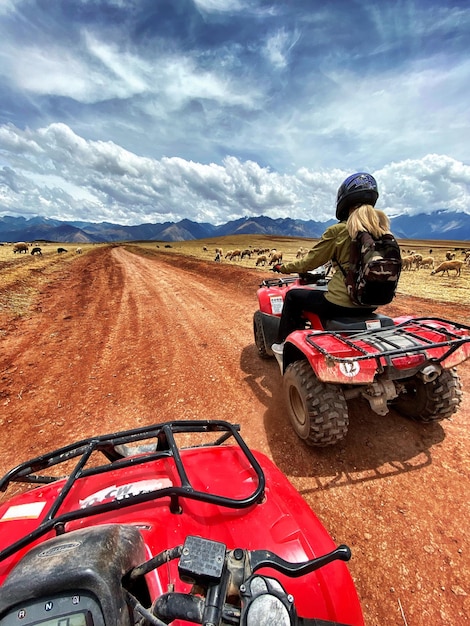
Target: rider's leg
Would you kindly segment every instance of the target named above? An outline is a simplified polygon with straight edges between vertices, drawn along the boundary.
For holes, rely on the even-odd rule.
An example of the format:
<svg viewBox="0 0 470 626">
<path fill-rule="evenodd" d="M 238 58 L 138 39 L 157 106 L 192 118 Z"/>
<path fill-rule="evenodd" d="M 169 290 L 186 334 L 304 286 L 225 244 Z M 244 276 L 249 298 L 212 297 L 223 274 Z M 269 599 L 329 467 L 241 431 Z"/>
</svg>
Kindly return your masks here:
<svg viewBox="0 0 470 626">
<path fill-rule="evenodd" d="M 305 327 L 305 320 L 302 315 L 303 311 L 308 310 L 316 313 L 321 317 L 329 307 L 329 303 L 324 299 L 325 292 L 311 289 L 292 289 L 286 293 L 278 332 L 277 343 L 282 343 L 291 332 Z"/>
<path fill-rule="evenodd" d="M 278 332 L 277 343 L 281 344 L 292 331 L 305 328 L 305 320 L 302 315 L 303 311 L 310 311 L 318 315 L 322 322 L 337 317 L 362 316 L 372 312 L 376 309 L 356 307 L 343 307 L 330 302 L 325 298 L 327 292 L 303 288 L 305 289 L 293 289 L 286 293 Z"/>
</svg>

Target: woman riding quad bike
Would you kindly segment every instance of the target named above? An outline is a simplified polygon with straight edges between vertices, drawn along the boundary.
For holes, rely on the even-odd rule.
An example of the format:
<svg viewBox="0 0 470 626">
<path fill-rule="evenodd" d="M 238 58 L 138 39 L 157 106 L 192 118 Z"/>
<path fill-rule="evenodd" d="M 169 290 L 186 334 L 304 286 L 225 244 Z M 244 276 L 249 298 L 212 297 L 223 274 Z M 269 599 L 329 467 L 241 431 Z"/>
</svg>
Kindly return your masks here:
<svg viewBox="0 0 470 626">
<path fill-rule="evenodd" d="M 297 277 L 263 280 L 258 291 L 259 310 L 254 313 L 253 325 L 255 342 L 261 358 L 277 357 L 283 377 L 283 392 L 289 418 L 298 436 L 311 446 L 324 446 L 337 443 L 346 436 L 349 424 L 348 403 L 355 398 L 365 398 L 374 412 L 383 416 L 392 407 L 403 415 L 422 422 L 438 421 L 450 417 L 461 403 L 461 385 L 455 367 L 470 357 L 470 327 L 431 317 L 421 318 L 405 316 L 392 319 L 375 311 L 376 307 L 389 302 L 395 292 L 400 270 L 400 262 L 396 244 L 388 229 L 388 220 L 374 208 L 378 193 L 375 179 L 370 174 L 358 173 L 346 179 L 338 190 L 336 214 L 341 223 L 331 226 L 303 260 L 273 267 L 283 275 L 298 271 Z M 337 270 L 332 274 L 332 264 Z"/>
</svg>

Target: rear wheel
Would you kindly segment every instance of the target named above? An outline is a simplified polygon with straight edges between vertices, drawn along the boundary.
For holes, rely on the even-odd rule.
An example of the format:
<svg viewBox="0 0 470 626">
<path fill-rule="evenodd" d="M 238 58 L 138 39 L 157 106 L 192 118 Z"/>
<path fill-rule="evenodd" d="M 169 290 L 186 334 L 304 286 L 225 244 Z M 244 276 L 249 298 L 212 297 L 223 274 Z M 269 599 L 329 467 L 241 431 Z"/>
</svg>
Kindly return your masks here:
<svg viewBox="0 0 470 626">
<path fill-rule="evenodd" d="M 290 364 L 284 375 L 283 389 L 290 420 L 297 435 L 311 446 L 326 446 L 335 444 L 344 438 L 347 433 L 349 422 L 347 404 L 342 389 L 336 385 L 321 382 L 315 375 L 308 361 L 301 360 Z"/>
<path fill-rule="evenodd" d="M 268 359 L 272 357 L 272 355 L 268 354 L 266 350 L 265 340 L 263 328 L 261 312 L 257 310 L 254 315 L 253 323 L 254 331 L 254 336 L 255 342 L 260 358 L 264 359 Z"/>
<path fill-rule="evenodd" d="M 430 422 L 439 421 L 450 417 L 458 408 L 462 399 L 462 392 L 460 379 L 455 369 L 445 370 L 432 382 L 424 383 L 421 377 L 415 376 L 404 382 L 405 390 L 393 403 L 393 407 L 404 416 L 422 422 Z"/>
</svg>

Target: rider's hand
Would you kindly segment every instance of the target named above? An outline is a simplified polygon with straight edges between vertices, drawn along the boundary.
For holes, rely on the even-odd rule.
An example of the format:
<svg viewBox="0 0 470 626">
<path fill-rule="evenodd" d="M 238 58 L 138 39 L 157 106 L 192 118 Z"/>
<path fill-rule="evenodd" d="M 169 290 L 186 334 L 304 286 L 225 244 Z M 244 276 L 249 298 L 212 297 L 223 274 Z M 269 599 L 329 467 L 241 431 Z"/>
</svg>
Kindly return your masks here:
<svg viewBox="0 0 470 626">
<path fill-rule="evenodd" d="M 280 273 L 281 271 L 281 264 L 275 264 L 274 266 L 273 264 L 272 270 L 273 272 Z"/>
</svg>

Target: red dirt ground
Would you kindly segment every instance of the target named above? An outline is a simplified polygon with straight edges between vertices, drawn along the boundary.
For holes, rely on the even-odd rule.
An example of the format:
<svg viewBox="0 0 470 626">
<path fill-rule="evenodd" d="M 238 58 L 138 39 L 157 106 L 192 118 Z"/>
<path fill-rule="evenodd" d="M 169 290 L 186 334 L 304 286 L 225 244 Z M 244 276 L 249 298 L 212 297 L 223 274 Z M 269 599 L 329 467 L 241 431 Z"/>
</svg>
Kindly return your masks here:
<svg viewBox="0 0 470 626">
<path fill-rule="evenodd" d="M 470 491 L 469 434 L 470 412 L 470 360 L 458 369 L 466 392 L 460 409 L 451 420 L 432 425 L 413 423 L 391 412 L 383 418 L 373 413 L 366 403 L 357 402 L 351 406 L 349 436 L 338 446 L 326 449 L 309 449 L 295 436 L 287 420 L 281 396 L 281 376 L 276 362 L 260 360 L 253 342 L 252 317 L 257 307 L 256 290 L 263 275 L 254 270 L 160 253 L 144 258 L 121 247 L 97 249 L 75 260 L 43 288 L 32 312 L 24 318 L 0 319 L 0 409 L 1 442 L 0 474 L 23 460 L 80 438 L 171 419 L 223 419 L 239 423 L 246 442 L 274 460 L 324 523 L 337 543 L 347 543 L 354 553 L 350 565 L 368 625 L 466 624 L 470 619 L 470 545 L 468 495 Z M 469 323 L 467 307 L 398 296 L 393 304 L 381 310 L 392 315 L 407 313 L 433 315 Z"/>
</svg>

